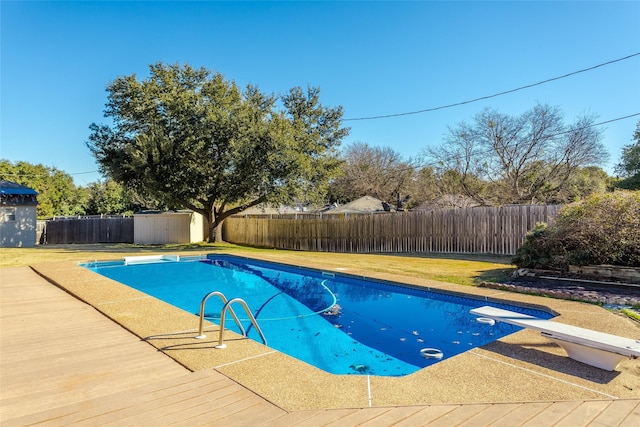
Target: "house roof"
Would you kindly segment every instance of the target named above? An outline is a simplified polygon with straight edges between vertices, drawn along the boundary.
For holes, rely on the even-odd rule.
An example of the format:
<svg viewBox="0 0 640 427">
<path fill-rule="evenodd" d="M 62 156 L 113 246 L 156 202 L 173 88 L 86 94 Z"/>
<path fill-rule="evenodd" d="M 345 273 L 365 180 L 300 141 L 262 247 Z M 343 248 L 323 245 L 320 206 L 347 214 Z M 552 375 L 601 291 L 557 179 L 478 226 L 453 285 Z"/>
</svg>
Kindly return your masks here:
<svg viewBox="0 0 640 427">
<path fill-rule="evenodd" d="M 383 211 L 382 201 L 374 197 L 368 196 L 364 196 L 360 198 L 350 202 L 335 209 L 330 212 L 334 213 L 365 213 Z"/>
</svg>

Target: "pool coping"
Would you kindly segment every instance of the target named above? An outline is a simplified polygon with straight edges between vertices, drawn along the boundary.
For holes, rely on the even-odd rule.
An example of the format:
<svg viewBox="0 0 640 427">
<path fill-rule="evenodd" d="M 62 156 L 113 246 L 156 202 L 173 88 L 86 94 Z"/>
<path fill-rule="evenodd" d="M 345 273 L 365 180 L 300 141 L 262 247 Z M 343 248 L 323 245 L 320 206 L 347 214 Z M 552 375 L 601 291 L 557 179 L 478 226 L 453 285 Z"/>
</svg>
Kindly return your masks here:
<svg viewBox="0 0 640 427">
<path fill-rule="evenodd" d="M 96 309 L 134 334 L 192 371 L 215 369 L 271 402 L 287 410 L 331 409 L 454 403 L 487 403 L 640 397 L 640 362 L 630 359 L 621 363 L 615 371 L 609 372 L 568 359 L 561 348 L 532 331 L 523 330 L 485 346 L 448 359 L 404 377 L 381 377 L 330 374 L 256 342 L 227 331 L 224 335 L 228 348 L 224 350 L 214 349 L 219 331 L 217 325 L 207 322 L 205 329 L 209 337 L 203 340 L 194 340 L 198 317 L 86 269 L 73 262 L 33 264 L 32 269 L 48 280 Z M 318 263 L 305 263 L 304 267 L 395 283 L 401 282 L 413 286 L 518 304 L 547 307 L 560 315 L 554 320 L 631 338 L 640 336 L 640 329 L 633 321 L 614 314 L 596 305 L 445 283 L 411 277 L 384 274 L 356 269 L 340 270 Z M 243 258 L 286 264 L 263 255 Z"/>
</svg>

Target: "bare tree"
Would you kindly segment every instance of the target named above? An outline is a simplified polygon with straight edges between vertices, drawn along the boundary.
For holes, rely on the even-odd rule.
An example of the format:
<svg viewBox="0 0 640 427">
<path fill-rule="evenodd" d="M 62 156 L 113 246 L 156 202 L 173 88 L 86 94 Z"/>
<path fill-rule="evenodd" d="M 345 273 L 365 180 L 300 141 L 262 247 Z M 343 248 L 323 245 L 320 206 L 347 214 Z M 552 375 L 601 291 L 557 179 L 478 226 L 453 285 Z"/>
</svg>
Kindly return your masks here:
<svg viewBox="0 0 640 427">
<path fill-rule="evenodd" d="M 373 147 L 363 142 L 356 142 L 349 145 L 342 154 L 343 166 L 341 176 L 332 183 L 332 196 L 342 202 L 351 200 L 366 195 L 389 201 L 395 201 L 400 193 L 404 198 L 415 174 L 415 168 L 411 160 L 404 160 L 400 154 L 391 148 L 387 147 Z"/>
<path fill-rule="evenodd" d="M 428 150 L 426 158 L 431 159 L 431 163 L 438 177 L 438 185 L 442 197 L 450 192 L 457 195 L 461 194 L 471 198 L 481 204 L 486 204 L 486 184 L 478 176 L 490 176 L 490 166 L 487 162 L 486 149 L 481 143 L 477 135 L 477 130 L 463 122 L 456 128 L 450 128 L 445 144 L 435 149 Z"/>
<path fill-rule="evenodd" d="M 594 126 L 595 116 L 591 115 L 580 116 L 572 125 L 565 125 L 562 113 L 559 108 L 538 104 L 532 109 L 519 116 L 510 116 L 488 109 L 475 116 L 473 124 L 460 123 L 457 127 L 449 129 L 449 134 L 442 146 L 427 150 L 426 155 L 438 171 L 455 170 L 460 174 L 461 185 L 465 194 L 484 204 L 537 203 L 553 199 L 583 167 L 602 164 L 609 155 L 601 142 L 601 131 Z"/>
</svg>

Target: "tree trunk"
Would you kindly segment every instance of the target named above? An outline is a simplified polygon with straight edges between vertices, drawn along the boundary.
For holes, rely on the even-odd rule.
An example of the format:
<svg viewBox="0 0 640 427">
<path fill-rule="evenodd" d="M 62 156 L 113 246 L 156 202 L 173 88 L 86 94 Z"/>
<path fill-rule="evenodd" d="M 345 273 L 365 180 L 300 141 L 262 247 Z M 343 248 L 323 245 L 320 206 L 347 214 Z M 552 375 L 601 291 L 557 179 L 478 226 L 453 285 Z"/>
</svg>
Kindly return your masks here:
<svg viewBox="0 0 640 427">
<path fill-rule="evenodd" d="M 213 208 L 208 208 L 210 209 L 205 210 L 206 214 L 207 228 L 208 232 L 207 235 L 207 239 L 206 239 L 208 243 L 216 243 L 216 232 L 219 224 L 216 224 L 214 211 Z"/>
<path fill-rule="evenodd" d="M 207 218 L 206 218 L 208 225 L 208 234 L 207 241 L 210 243 L 222 242 L 222 226 L 223 220 L 220 220 L 218 216 L 215 215 L 213 207 L 207 211 Z"/>
<path fill-rule="evenodd" d="M 218 223 L 214 222 L 210 222 L 209 225 L 209 232 L 208 239 L 209 243 L 216 243 L 221 242 L 223 241 L 222 236 L 222 222 Z"/>
</svg>

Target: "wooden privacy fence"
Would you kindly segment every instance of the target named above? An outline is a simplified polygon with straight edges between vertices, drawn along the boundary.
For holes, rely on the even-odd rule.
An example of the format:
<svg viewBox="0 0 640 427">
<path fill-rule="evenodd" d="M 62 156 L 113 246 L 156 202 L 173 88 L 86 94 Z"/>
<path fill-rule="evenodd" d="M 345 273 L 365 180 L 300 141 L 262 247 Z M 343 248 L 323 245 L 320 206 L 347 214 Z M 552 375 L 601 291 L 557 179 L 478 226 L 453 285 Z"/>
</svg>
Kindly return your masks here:
<svg viewBox="0 0 640 427">
<path fill-rule="evenodd" d="M 43 244 L 97 243 L 134 243 L 134 217 L 112 216 L 88 216 L 86 217 L 61 217 L 50 220 L 42 221 L 38 221 L 38 243 Z"/>
<path fill-rule="evenodd" d="M 283 249 L 334 252 L 377 253 L 424 252 L 463 253 L 477 253 L 513 255 L 522 243 L 527 232 L 539 222 L 553 222 L 561 205 L 518 205 L 512 206 L 438 210 L 421 212 L 383 213 L 364 215 L 348 215 L 323 217 L 300 215 L 286 217 L 282 215 L 272 216 L 231 217 L 226 219 L 223 226 L 223 240 L 236 244 Z"/>
</svg>

